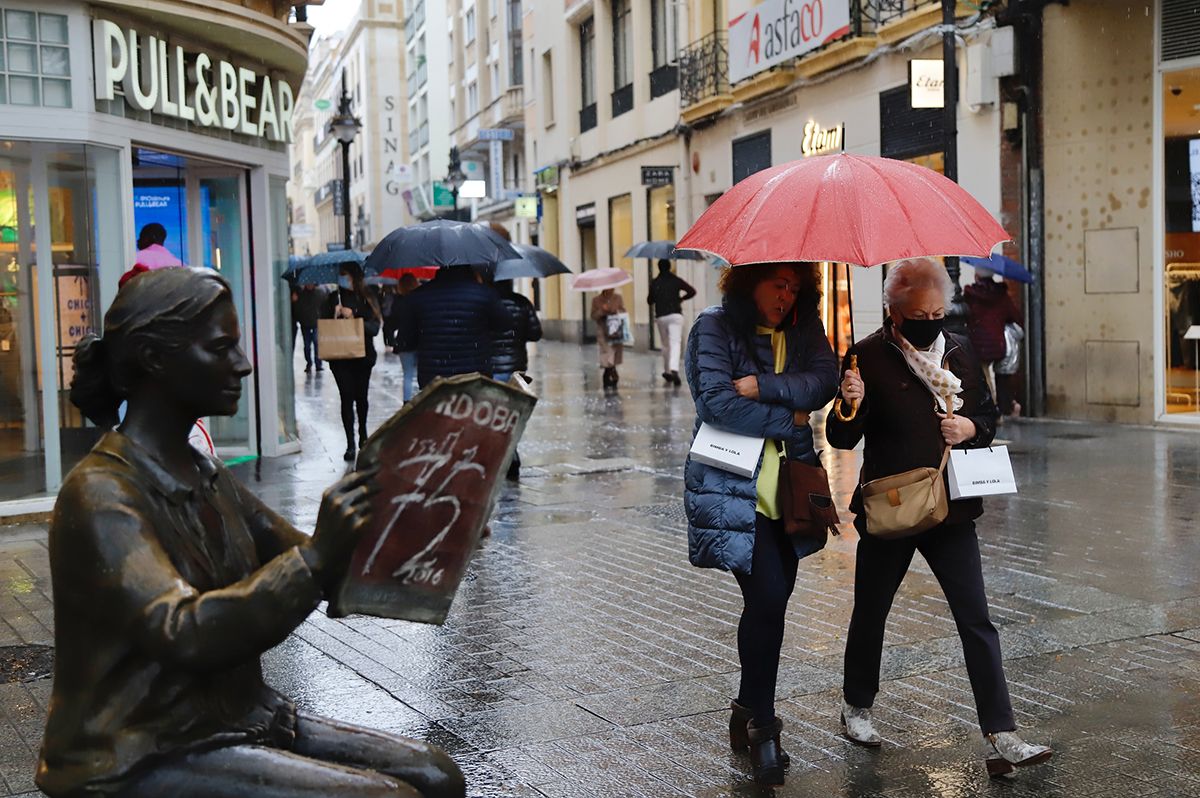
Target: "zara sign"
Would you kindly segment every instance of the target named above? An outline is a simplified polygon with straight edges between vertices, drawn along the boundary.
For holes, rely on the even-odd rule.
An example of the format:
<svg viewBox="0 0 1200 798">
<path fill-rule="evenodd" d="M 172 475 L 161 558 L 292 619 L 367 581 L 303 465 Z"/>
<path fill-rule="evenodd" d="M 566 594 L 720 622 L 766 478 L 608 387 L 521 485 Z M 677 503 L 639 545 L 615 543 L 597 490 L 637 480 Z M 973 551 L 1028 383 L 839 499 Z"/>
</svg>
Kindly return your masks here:
<svg viewBox="0 0 1200 798">
<path fill-rule="evenodd" d="M 294 96 L 289 84 L 221 60 L 215 61 L 205 52 L 192 54 L 155 36 L 141 36 L 134 28 L 125 29 L 110 21 L 97 19 L 93 24 L 93 38 L 96 99 L 112 101 L 115 97 L 114 85 L 121 84 L 127 104 L 136 110 L 151 111 L 198 124 L 277 142 L 292 142 Z"/>
</svg>

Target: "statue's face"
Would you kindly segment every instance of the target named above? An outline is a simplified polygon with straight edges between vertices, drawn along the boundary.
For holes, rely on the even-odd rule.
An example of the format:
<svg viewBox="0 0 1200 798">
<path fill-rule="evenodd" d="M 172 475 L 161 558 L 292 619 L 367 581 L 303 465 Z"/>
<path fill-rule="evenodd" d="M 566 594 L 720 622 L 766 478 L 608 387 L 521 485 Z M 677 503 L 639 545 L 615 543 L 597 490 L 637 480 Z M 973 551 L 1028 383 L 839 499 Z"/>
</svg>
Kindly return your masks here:
<svg viewBox="0 0 1200 798">
<path fill-rule="evenodd" d="M 251 373 L 252 369 L 240 344 L 240 329 L 235 308 L 230 300 L 220 300 L 198 325 L 192 343 L 175 353 L 165 362 L 162 377 L 173 387 L 179 401 L 198 417 L 213 415 L 232 415 L 236 413 L 241 396 L 243 379 Z"/>
</svg>

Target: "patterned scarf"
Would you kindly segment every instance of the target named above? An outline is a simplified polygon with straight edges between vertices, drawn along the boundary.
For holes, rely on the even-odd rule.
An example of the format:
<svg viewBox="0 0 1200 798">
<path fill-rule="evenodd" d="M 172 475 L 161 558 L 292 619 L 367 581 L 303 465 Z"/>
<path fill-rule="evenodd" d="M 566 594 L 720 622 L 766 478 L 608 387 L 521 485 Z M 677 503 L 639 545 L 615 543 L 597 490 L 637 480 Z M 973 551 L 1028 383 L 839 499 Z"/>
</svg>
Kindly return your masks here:
<svg viewBox="0 0 1200 798">
<path fill-rule="evenodd" d="M 946 413 L 945 396 L 954 395 L 954 411 L 958 410 L 964 405 L 960 395 L 962 388 L 961 380 L 949 370 L 942 366 L 944 360 L 946 344 L 945 336 L 940 333 L 928 350 L 918 350 L 896 329 L 895 339 L 910 368 L 934 396 L 938 408 L 941 412 Z"/>
</svg>

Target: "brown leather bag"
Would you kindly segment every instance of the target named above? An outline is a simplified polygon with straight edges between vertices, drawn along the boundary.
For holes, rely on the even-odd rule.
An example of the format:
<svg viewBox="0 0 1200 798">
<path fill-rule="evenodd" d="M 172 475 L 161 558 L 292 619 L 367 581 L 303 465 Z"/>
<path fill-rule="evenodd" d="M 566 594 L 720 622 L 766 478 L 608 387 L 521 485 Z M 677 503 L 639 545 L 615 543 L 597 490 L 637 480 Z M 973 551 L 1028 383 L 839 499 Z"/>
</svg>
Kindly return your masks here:
<svg viewBox="0 0 1200 798">
<path fill-rule="evenodd" d="M 790 535 L 825 540 L 828 531 L 839 535 L 837 525 L 840 521 L 833 499 L 827 473 L 821 465 L 811 466 L 801 462 L 789 460 L 781 454 L 779 480 L 779 505 L 786 533 Z"/>
</svg>

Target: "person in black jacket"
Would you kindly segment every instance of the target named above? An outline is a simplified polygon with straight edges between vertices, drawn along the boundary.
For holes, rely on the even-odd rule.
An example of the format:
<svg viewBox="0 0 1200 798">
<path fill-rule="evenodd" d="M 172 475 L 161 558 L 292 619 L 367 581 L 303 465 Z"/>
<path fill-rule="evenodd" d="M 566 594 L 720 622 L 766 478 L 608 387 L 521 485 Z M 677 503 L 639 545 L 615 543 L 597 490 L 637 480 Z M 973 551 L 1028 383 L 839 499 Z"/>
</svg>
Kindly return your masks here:
<svg viewBox="0 0 1200 798">
<path fill-rule="evenodd" d="M 826 436 L 831 446 L 851 451 L 865 438 L 861 483 L 923 467 L 937 468 L 947 447 L 981 448 L 993 442 L 998 414 L 969 339 L 943 330 L 952 285 L 944 267 L 929 259 L 905 260 L 891 267 L 884 286 L 888 315 L 882 328 L 856 344 L 848 351 L 840 393 L 843 402 L 858 403 L 857 415 L 845 422 L 834 412 L 827 417 Z M 989 616 L 975 522 L 984 510 L 979 497 L 951 501 L 946 521 L 928 531 L 902 538 L 882 539 L 868 533 L 861 488 L 856 489 L 851 505 L 859 535 L 855 568 L 854 603 L 846 643 L 841 724 L 846 737 L 857 744 L 877 748 L 882 740 L 875 728 L 871 709 L 878 690 L 885 625 L 895 595 L 919 550 L 942 588 L 960 636 L 980 724 L 988 746 L 988 774 L 1000 775 L 1050 759 L 1051 749 L 1027 743 L 1015 734 L 1016 724 L 1003 667 L 999 636 Z M 858 373 L 849 369 L 850 356 L 858 356 Z"/>
<path fill-rule="evenodd" d="M 528 368 L 527 344 L 541 340 L 543 333 L 537 313 L 529 299 L 515 291 L 511 279 L 493 283 L 498 295 L 513 318 L 514 329 L 500 333 L 494 340 L 492 360 L 495 380 L 506 383 L 514 373 L 525 372 Z M 515 452 L 507 472 L 507 478 L 514 482 L 519 480 L 520 460 L 519 453 Z"/>
<path fill-rule="evenodd" d="M 653 309 L 661 339 L 663 364 L 663 377 L 666 382 L 677 386 L 682 384 L 679 372 L 683 327 L 682 302 L 693 298 L 697 292 L 691 285 L 672 272 L 670 260 L 663 259 L 658 261 L 659 275 L 651 282 L 647 302 Z"/>
<path fill-rule="evenodd" d="M 339 274 L 339 288 L 326 299 L 322 314 L 322 318 L 360 318 L 364 320 L 365 356 L 361 358 L 332 360 L 329 363 L 338 387 L 341 404 L 341 414 L 347 445 L 344 459 L 348 462 L 354 461 L 357 455 L 354 435 L 356 409 L 360 447 L 367 439 L 368 391 L 371 373 L 377 358 L 373 340 L 381 328 L 382 315 L 378 302 L 365 286 L 363 269 L 354 262 L 342 265 Z"/>
<path fill-rule="evenodd" d="M 420 286 L 417 279 L 412 273 L 406 273 L 400 278 L 398 293 L 394 295 L 390 310 L 385 316 L 384 332 L 386 340 L 400 359 L 402 368 L 402 398 L 405 403 L 411 401 L 417 391 L 417 353 L 415 349 L 402 346 L 400 338 L 400 331 L 405 319 L 411 313 L 412 293 Z"/>
<path fill-rule="evenodd" d="M 514 328 L 500 333 L 494 338 L 492 359 L 494 379 L 506 383 L 513 373 L 527 371 L 528 364 L 527 344 L 541 340 L 543 332 L 537 313 L 529 299 L 515 291 L 511 279 L 494 283 L 495 290 L 501 301 L 512 317 Z"/>
<path fill-rule="evenodd" d="M 315 366 L 317 371 L 323 371 L 322 362 L 319 358 L 319 351 L 317 341 L 317 322 L 326 297 L 326 291 L 316 285 L 302 285 L 293 289 L 294 300 L 292 304 L 295 321 L 299 328 L 302 337 L 306 364 L 305 372 L 310 373 Z"/>
<path fill-rule="evenodd" d="M 397 345 L 402 351 L 418 351 L 418 381 L 422 389 L 436 378 L 478 372 L 490 377 L 493 373 L 493 341 L 498 334 L 514 329 L 514 319 L 492 287 L 480 284 L 473 269 L 467 265 L 440 268 L 434 279 L 412 292 L 405 315 L 399 322 Z"/>
</svg>

